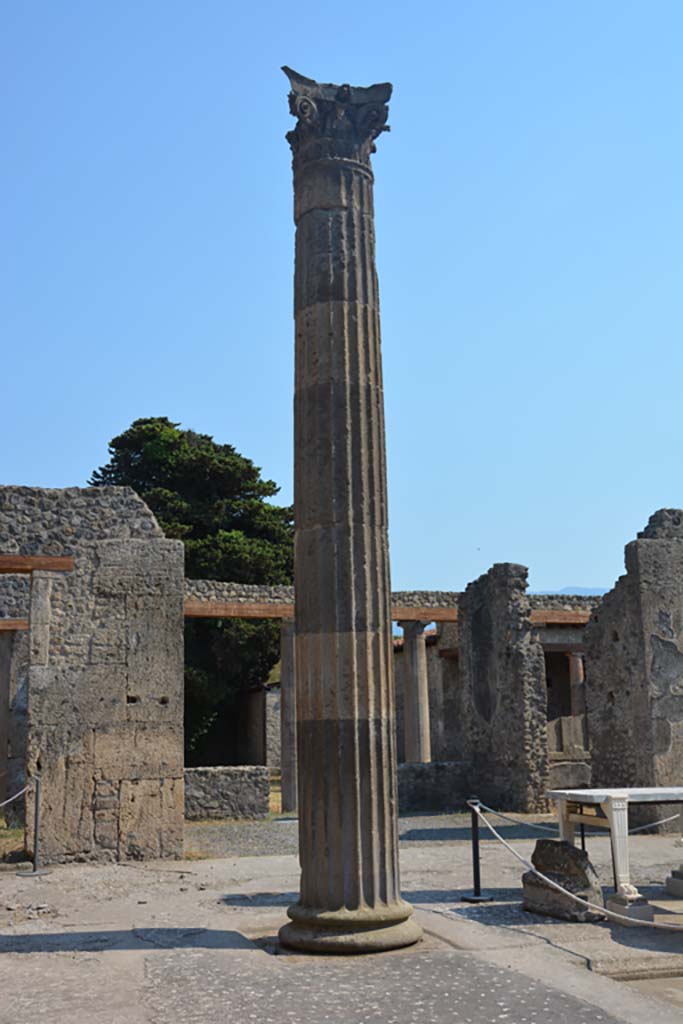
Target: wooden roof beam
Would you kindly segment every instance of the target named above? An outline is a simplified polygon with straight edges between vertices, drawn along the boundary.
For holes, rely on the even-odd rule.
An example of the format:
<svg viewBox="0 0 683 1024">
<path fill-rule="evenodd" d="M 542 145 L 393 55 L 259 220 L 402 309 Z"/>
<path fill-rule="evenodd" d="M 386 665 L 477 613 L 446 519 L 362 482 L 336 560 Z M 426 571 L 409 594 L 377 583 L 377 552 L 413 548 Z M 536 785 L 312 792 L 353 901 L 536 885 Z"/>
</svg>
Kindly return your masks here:
<svg viewBox="0 0 683 1024">
<path fill-rule="evenodd" d="M 29 629 L 29 623 L 28 619 L 4 619 L 0 618 L 0 633 L 3 632 L 26 631 Z"/>
<path fill-rule="evenodd" d="M 294 605 L 290 603 L 244 602 L 222 602 L 210 600 L 187 599 L 185 603 L 185 617 L 190 618 L 283 618 L 290 619 L 294 617 Z M 457 607 L 395 606 L 391 610 L 391 621 L 458 622 L 458 611 Z M 582 609 L 534 609 L 531 613 L 531 622 L 536 625 L 583 625 L 590 620 L 590 611 Z"/>
<path fill-rule="evenodd" d="M 46 571 L 69 572 L 74 570 L 74 557 L 57 556 L 0 555 L 0 574 L 29 574 L 35 571 Z"/>
</svg>

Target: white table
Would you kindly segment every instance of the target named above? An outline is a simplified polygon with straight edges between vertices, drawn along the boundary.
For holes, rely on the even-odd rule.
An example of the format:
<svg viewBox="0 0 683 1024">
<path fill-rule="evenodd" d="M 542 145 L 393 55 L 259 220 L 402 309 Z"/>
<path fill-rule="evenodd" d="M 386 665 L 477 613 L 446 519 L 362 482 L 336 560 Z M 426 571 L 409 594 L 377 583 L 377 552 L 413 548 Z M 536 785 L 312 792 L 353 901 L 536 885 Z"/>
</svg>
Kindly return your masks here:
<svg viewBox="0 0 683 1024">
<path fill-rule="evenodd" d="M 549 791 L 546 795 L 557 803 L 560 832 L 560 838 L 574 844 L 576 824 L 607 828 L 610 834 L 617 891 L 617 902 L 627 907 L 631 904 L 646 903 L 638 890 L 630 881 L 628 838 L 628 803 L 638 804 L 651 803 L 663 804 L 668 803 L 683 804 L 683 787 L 644 787 L 639 788 L 560 790 Z"/>
</svg>

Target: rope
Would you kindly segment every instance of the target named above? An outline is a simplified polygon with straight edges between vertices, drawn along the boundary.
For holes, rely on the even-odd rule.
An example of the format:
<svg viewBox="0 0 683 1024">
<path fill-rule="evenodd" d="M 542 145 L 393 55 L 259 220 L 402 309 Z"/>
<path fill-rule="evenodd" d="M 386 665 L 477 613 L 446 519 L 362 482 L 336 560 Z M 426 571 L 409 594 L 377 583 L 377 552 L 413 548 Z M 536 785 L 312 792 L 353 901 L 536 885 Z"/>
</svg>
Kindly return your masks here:
<svg viewBox="0 0 683 1024">
<path fill-rule="evenodd" d="M 497 811 L 480 802 L 480 806 L 490 813 L 501 819 L 523 827 L 527 827 L 541 831 L 550 832 L 557 836 L 557 828 L 553 826 L 543 825 L 531 822 L 526 822 L 519 820 Z"/>
<path fill-rule="evenodd" d="M 544 825 L 537 823 L 523 821 L 504 814 L 493 809 L 484 804 L 480 800 L 479 805 L 489 813 L 499 818 L 517 825 L 552 833 L 554 836 L 559 834 L 557 827 Z M 629 830 L 628 834 L 632 835 L 674 820 L 680 816 L 680 812 L 673 815 L 645 825 Z M 603 832 L 594 832 L 584 832 L 587 837 L 598 837 L 605 836 Z"/>
<path fill-rule="evenodd" d="M 543 874 L 513 848 L 498 832 L 481 811 L 479 807 L 468 800 L 468 805 L 473 809 L 492 833 L 512 855 L 530 871 L 552 888 L 562 893 L 581 905 L 611 920 L 621 923 L 648 927 L 661 930 L 683 932 L 683 926 L 643 920 L 632 918 L 606 909 L 575 895 Z"/>
<path fill-rule="evenodd" d="M 674 820 L 680 817 L 680 812 L 669 817 L 629 830 L 628 834 L 630 835 L 638 833 L 654 827 Z"/>
<path fill-rule="evenodd" d="M 24 794 L 31 788 L 33 784 L 29 783 L 21 790 L 13 796 L 0 803 L 0 808 L 5 806 Z"/>
</svg>

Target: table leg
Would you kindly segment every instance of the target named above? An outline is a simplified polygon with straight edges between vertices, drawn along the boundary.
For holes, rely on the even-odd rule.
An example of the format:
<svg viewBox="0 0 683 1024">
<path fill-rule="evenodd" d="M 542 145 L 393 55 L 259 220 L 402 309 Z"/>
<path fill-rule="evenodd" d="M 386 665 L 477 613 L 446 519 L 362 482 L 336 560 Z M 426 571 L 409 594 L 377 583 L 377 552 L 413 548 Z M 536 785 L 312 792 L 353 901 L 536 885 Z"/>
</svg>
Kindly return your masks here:
<svg viewBox="0 0 683 1024">
<path fill-rule="evenodd" d="M 667 876 L 665 883 L 666 888 L 669 894 L 677 898 L 683 898 L 683 861 L 677 869 L 672 870 L 671 875 Z M 683 806 L 681 806 L 680 811 L 679 825 L 683 833 Z M 683 846 L 683 834 L 682 834 L 676 842 L 676 846 Z"/>
<path fill-rule="evenodd" d="M 564 799 L 557 799 L 560 839 L 568 842 L 572 845 L 575 845 L 575 826 L 573 822 L 569 820 L 568 809 L 568 801 Z"/>
<path fill-rule="evenodd" d="M 628 795 L 624 793 L 608 797 L 602 806 L 610 826 L 610 834 L 617 890 L 616 894 L 608 899 L 606 908 L 636 920 L 652 920 L 654 915 L 652 909 L 630 880 L 629 852 L 628 847 Z"/>
</svg>

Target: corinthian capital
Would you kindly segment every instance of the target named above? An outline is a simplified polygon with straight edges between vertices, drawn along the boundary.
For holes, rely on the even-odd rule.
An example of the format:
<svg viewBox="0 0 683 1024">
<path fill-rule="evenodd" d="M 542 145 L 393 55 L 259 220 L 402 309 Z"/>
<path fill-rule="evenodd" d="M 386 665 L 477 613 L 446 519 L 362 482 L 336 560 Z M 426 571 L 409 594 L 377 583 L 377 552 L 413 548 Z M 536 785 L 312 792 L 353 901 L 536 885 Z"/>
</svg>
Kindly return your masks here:
<svg viewBox="0 0 683 1024">
<path fill-rule="evenodd" d="M 369 164 L 369 157 L 375 150 L 374 141 L 382 131 L 387 131 L 388 104 L 392 91 L 392 85 L 388 83 L 378 84 L 367 87 L 354 87 L 347 85 L 322 84 L 302 76 L 285 66 L 283 70 L 289 79 L 291 88 L 289 99 L 290 112 L 297 118 L 297 126 L 286 135 L 293 151 L 295 164 L 328 158 L 346 158 Z"/>
</svg>

